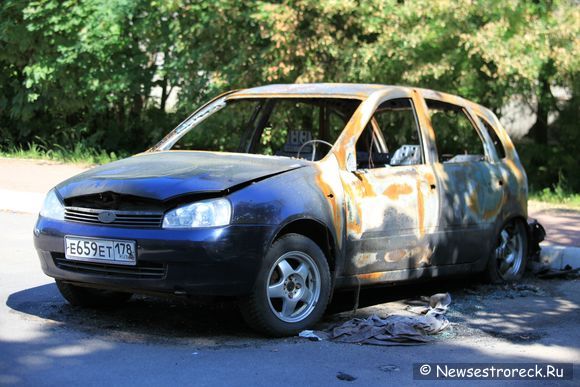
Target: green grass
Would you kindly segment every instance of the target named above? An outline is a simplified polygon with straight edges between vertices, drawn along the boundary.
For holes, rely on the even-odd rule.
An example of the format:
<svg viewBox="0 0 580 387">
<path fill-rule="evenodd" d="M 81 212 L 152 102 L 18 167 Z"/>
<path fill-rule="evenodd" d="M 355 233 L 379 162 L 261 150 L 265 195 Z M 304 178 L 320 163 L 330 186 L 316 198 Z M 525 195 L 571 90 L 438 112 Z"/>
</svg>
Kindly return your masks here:
<svg viewBox="0 0 580 387">
<path fill-rule="evenodd" d="M 17 147 L 13 147 L 6 150 L 0 150 L 0 157 L 15 158 L 51 160 L 61 162 L 84 164 L 104 164 L 128 156 L 126 155 L 118 155 L 113 152 L 108 153 L 104 151 L 89 148 L 81 144 L 77 144 L 73 149 L 68 149 L 55 144 L 54 149 L 48 149 L 40 144 L 30 143 L 27 148 Z"/>
<path fill-rule="evenodd" d="M 545 188 L 541 190 L 537 191 L 532 191 L 529 195 L 529 199 L 537 201 L 555 204 L 562 204 L 568 206 L 580 208 L 580 194 L 571 192 L 563 187 L 561 184 L 559 184 L 552 188 Z"/>
</svg>

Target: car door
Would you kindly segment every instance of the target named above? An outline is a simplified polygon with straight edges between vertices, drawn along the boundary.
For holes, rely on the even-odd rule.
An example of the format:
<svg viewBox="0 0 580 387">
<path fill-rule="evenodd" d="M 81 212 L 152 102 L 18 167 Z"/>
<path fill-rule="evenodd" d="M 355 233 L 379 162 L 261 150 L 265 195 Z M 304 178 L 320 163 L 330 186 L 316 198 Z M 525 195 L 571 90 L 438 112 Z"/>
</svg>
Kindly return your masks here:
<svg viewBox="0 0 580 387">
<path fill-rule="evenodd" d="M 493 245 L 493 223 L 501 205 L 503 194 L 501 174 L 494 162 L 494 154 L 490 149 L 489 136 L 479 128 L 469 107 L 435 98 L 425 98 L 435 139 L 438 157 L 434 164 L 434 169 L 437 177 L 440 195 L 441 209 L 438 227 L 439 231 L 436 236 L 438 248 L 434 261 L 437 265 L 470 263 L 488 255 Z"/>
<path fill-rule="evenodd" d="M 356 170 L 341 172 L 345 192 L 347 221 L 347 261 L 345 268 L 347 274 L 363 274 L 415 268 L 429 265 L 434 248 L 430 238 L 437 224 L 438 211 L 438 199 L 433 168 L 426 162 L 424 144 L 427 140 L 420 129 L 411 93 L 404 98 L 389 98 L 379 101 L 373 115 L 358 138 L 356 144 Z"/>
</svg>

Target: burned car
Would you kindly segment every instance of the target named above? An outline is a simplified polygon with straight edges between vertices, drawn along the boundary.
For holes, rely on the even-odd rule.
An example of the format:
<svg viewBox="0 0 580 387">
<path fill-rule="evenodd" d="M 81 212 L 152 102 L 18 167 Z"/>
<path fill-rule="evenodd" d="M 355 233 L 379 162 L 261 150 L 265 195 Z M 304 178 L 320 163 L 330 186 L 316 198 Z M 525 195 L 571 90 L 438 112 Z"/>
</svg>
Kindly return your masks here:
<svg viewBox="0 0 580 387">
<path fill-rule="evenodd" d="M 459 97 L 435 91 L 408 87 L 353 84 L 297 84 L 266 86 L 224 93 L 200 108 L 147 152 L 89 170 L 56 186 L 48 194 L 34 230 L 34 241 L 44 273 L 54 278 L 62 295 L 73 305 L 94 306 L 119 304 L 129 299 L 132 293 L 168 294 L 180 296 L 230 296 L 239 298 L 243 314 L 249 325 L 270 335 L 290 335 L 313 325 L 322 316 L 335 289 L 421 280 L 436 277 L 482 273 L 493 281 L 512 281 L 521 277 L 526 264 L 529 235 L 527 224 L 527 178 L 513 144 L 496 116 L 490 110 Z"/>
</svg>

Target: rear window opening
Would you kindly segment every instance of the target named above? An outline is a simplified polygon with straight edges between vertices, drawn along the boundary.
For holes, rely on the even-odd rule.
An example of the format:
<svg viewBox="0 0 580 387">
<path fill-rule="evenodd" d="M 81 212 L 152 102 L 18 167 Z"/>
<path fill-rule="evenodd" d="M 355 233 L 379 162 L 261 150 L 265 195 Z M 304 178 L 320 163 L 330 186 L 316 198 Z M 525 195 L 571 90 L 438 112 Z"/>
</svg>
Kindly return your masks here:
<svg viewBox="0 0 580 387">
<path fill-rule="evenodd" d="M 505 149 L 503 144 L 499 138 L 496 131 L 490 123 L 484 118 L 478 115 L 478 117 L 484 126 L 488 133 L 491 139 L 495 149 L 497 155 L 499 159 L 505 159 L 506 155 Z"/>
<path fill-rule="evenodd" d="M 435 135 L 439 161 L 443 163 L 447 163 L 477 161 L 481 161 L 485 160 L 485 152 L 483 142 L 476 128 L 463 107 L 439 101 L 427 99 L 426 101 Z"/>
</svg>

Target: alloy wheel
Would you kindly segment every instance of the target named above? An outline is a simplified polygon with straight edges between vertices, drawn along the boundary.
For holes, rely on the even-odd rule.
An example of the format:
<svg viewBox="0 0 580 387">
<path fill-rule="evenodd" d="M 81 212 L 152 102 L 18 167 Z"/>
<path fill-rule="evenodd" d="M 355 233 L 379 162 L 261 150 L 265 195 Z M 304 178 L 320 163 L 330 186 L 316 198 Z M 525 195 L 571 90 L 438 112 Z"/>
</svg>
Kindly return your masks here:
<svg viewBox="0 0 580 387">
<path fill-rule="evenodd" d="M 292 251 L 284 254 L 275 261 L 269 272 L 267 289 L 266 289 L 269 306 L 277 318 L 285 322 L 292 323 L 301 321 L 308 317 L 314 309 L 320 297 L 321 289 L 321 279 L 320 272 L 314 260 L 308 254 L 298 251 Z"/>
<path fill-rule="evenodd" d="M 525 240 L 524 236 L 521 232 L 526 232 L 516 223 L 510 223 L 504 227 L 500 233 L 499 242 L 495 252 L 497 262 L 498 274 L 504 279 L 508 279 L 517 275 L 520 271 L 521 266 L 524 260 L 525 248 L 524 244 Z"/>
</svg>

